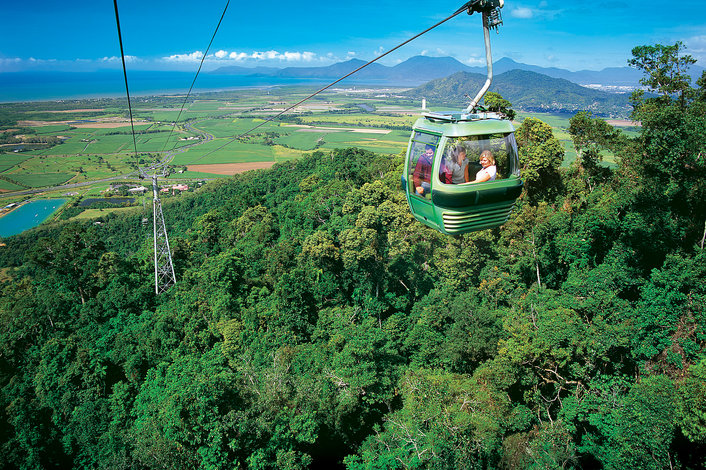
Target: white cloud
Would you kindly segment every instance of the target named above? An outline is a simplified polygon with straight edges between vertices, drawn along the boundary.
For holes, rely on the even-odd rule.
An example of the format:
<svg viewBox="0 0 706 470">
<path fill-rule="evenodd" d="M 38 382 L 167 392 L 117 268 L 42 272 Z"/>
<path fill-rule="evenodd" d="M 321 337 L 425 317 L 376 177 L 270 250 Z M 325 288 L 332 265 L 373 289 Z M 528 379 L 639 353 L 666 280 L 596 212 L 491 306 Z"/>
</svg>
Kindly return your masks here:
<svg viewBox="0 0 706 470">
<path fill-rule="evenodd" d="M 19 58 L 4 58 L 0 57 L 0 72 L 6 72 L 13 71 L 17 70 L 17 67 L 21 65 L 23 61 Z"/>
<path fill-rule="evenodd" d="M 686 47 L 686 54 L 688 54 L 695 58 L 700 65 L 704 66 L 706 62 L 706 35 L 699 35 L 701 36 L 696 36 L 686 39 L 683 41 Z"/>
<path fill-rule="evenodd" d="M 248 58 L 248 54 L 247 54 L 243 52 L 240 53 L 236 52 L 232 52 L 227 56 L 231 59 L 235 60 L 240 61 L 244 60 Z"/>
<path fill-rule="evenodd" d="M 202 51 L 195 51 L 189 54 L 177 54 L 162 58 L 170 62 L 196 62 L 200 61 L 203 55 Z"/>
<path fill-rule="evenodd" d="M 108 63 L 121 63 L 121 57 L 115 56 L 107 57 L 107 56 L 100 59 L 99 58 L 99 62 Z M 128 63 L 134 63 L 139 62 L 139 58 L 135 56 L 127 55 L 125 57 L 125 62 Z"/>
<path fill-rule="evenodd" d="M 534 12 L 532 9 L 525 7 L 518 7 L 511 10 L 510 15 L 515 18 L 519 18 L 526 19 L 532 18 L 534 16 Z"/>
<path fill-rule="evenodd" d="M 285 52 L 283 55 L 283 59 L 287 61 L 297 61 L 310 62 L 314 59 L 316 55 L 312 52 Z"/>
<path fill-rule="evenodd" d="M 253 52 L 251 56 L 252 59 L 259 60 L 271 60 L 276 59 L 279 57 L 280 53 L 276 51 L 272 50 L 264 52 Z"/>
<path fill-rule="evenodd" d="M 464 61 L 467 65 L 473 66 L 477 66 L 486 65 L 486 60 L 485 58 L 470 56 L 472 57 L 470 57 Z"/>
<path fill-rule="evenodd" d="M 448 52 L 440 48 L 436 48 L 435 50 L 431 51 L 426 49 L 421 51 L 420 54 L 421 56 L 438 57 L 444 57 L 450 55 Z"/>
<path fill-rule="evenodd" d="M 298 51 L 289 51 L 281 52 L 273 50 L 265 51 L 255 51 L 250 53 L 233 51 L 229 52 L 224 50 L 220 50 L 207 58 L 218 63 L 229 60 L 241 62 L 248 61 L 272 61 L 295 62 L 310 62 L 323 59 L 318 57 L 315 53 L 307 51 L 300 52 Z M 192 57 L 196 53 L 187 55 L 177 55 L 177 57 Z"/>
</svg>

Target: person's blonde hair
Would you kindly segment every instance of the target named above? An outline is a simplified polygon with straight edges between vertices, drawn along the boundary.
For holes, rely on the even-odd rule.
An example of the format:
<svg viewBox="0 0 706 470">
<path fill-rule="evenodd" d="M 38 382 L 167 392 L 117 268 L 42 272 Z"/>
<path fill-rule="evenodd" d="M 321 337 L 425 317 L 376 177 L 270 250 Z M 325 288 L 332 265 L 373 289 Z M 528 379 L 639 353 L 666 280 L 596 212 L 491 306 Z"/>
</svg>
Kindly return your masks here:
<svg viewBox="0 0 706 470">
<path fill-rule="evenodd" d="M 480 155 L 479 159 L 486 157 L 492 165 L 495 165 L 496 164 L 495 159 L 490 150 L 484 150 Z"/>
</svg>

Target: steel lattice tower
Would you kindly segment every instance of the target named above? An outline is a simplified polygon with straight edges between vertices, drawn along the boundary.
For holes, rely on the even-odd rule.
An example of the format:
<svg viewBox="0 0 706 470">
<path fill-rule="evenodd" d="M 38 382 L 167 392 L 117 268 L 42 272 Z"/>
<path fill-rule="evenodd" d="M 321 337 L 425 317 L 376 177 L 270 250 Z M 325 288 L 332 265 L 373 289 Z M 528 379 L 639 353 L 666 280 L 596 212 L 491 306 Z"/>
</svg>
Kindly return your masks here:
<svg viewBox="0 0 706 470">
<path fill-rule="evenodd" d="M 155 290 L 156 294 L 160 294 L 169 289 L 172 285 L 176 284 L 176 280 L 166 228 L 161 204 L 158 193 L 157 177 L 156 174 L 152 176 L 153 194 L 154 245 L 155 281 Z"/>
</svg>

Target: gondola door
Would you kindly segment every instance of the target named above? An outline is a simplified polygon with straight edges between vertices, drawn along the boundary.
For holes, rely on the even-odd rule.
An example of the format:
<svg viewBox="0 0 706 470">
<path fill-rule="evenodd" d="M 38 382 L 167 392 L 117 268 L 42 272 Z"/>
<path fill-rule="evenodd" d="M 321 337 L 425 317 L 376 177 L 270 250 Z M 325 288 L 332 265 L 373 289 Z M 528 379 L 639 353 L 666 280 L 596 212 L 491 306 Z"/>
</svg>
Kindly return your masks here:
<svg viewBox="0 0 706 470">
<path fill-rule="evenodd" d="M 434 223 L 435 217 L 431 196 L 431 192 L 434 178 L 432 177 L 435 171 L 435 155 L 439 145 L 440 135 L 423 132 L 415 131 L 411 137 L 407 153 L 405 191 L 407 195 L 408 202 L 414 216 L 427 224 Z"/>
</svg>

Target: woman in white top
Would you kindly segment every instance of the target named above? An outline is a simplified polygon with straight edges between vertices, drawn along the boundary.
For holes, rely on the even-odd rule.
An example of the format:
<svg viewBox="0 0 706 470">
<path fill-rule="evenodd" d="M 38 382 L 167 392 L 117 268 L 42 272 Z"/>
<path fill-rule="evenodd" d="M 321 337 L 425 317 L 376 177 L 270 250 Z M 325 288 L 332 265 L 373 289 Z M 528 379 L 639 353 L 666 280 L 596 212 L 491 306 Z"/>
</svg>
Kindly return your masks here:
<svg viewBox="0 0 706 470">
<path fill-rule="evenodd" d="M 495 160 L 490 150 L 484 150 L 481 154 L 479 159 L 482 169 L 477 172 L 475 180 L 469 183 L 478 183 L 485 182 L 494 181 L 496 177 L 497 171 Z"/>
</svg>

